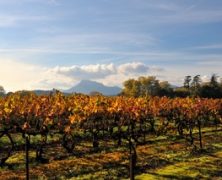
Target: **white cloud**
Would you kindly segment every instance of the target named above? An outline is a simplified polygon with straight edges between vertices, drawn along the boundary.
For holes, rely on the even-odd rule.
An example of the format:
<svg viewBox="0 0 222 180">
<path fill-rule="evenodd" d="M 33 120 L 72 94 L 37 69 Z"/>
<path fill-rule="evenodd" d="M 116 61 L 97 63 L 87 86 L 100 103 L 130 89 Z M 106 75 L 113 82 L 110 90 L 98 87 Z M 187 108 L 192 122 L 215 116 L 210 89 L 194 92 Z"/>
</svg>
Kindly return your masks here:
<svg viewBox="0 0 222 180">
<path fill-rule="evenodd" d="M 117 85 L 121 86 L 123 82 L 124 81 L 130 78 L 136 78 L 139 76 L 146 76 L 150 75 L 154 73 L 158 73 L 163 71 L 163 69 L 155 66 L 148 67 L 150 66 L 140 62 L 132 62 L 130 63 L 126 63 L 117 65 L 111 64 L 113 63 L 107 64 L 95 64 L 78 66 L 76 65 L 68 67 L 60 67 L 58 66 L 54 68 L 48 69 L 48 73 L 51 73 L 64 76 L 73 80 L 73 82 L 85 79 L 95 80 L 103 83 L 107 85 Z"/>
<path fill-rule="evenodd" d="M 63 66 L 57 66 L 53 68 L 49 68 L 31 64 L 20 62 L 17 60 L 0 59 L 1 66 L 0 67 L 0 78 L 1 76 L 0 84 L 8 91 L 13 91 L 25 89 L 29 90 L 34 89 L 50 89 L 54 88 L 59 89 L 67 89 L 71 87 L 79 81 L 83 79 L 95 80 L 103 83 L 107 85 L 117 85 L 121 86 L 123 81 L 129 78 L 133 77 L 135 78 L 141 75 L 148 75 L 153 72 L 157 72 L 160 70 L 148 66 L 140 62 L 135 62 L 116 65 L 112 64 L 95 64 L 83 65 Z"/>
<path fill-rule="evenodd" d="M 209 82 L 210 80 L 210 76 L 208 75 L 203 75 L 202 77 L 201 75 L 201 80 L 204 82 Z"/>
<path fill-rule="evenodd" d="M 1 66 L 0 67 L 0 85 L 2 85 L 6 90 L 7 91 L 13 91 L 25 89 L 27 90 L 36 89 L 52 89 L 53 87 L 58 88 L 67 88 L 71 85 L 69 84 L 74 82 L 70 78 L 54 73 L 50 73 L 48 72 L 48 68 L 36 65 L 20 62 L 18 60 L 6 59 L 0 59 Z"/>
<path fill-rule="evenodd" d="M 132 63 L 128 63 L 116 65 L 112 64 L 114 63 L 106 64 L 95 64 L 78 66 L 76 65 L 68 67 L 60 67 L 58 66 L 54 68 L 48 70 L 48 72 L 54 73 L 66 76 L 77 80 L 84 79 L 97 79 L 106 78 L 107 76 L 116 75 L 127 75 L 125 76 L 132 75 L 148 74 L 151 71 L 160 71 L 161 68 L 154 67 L 150 67 L 147 65 L 143 63 L 139 62 L 130 62 Z"/>
<path fill-rule="evenodd" d="M 146 65 L 142 63 L 136 62 L 131 63 L 121 64 L 118 68 L 119 73 L 128 74 L 143 74 L 148 72 L 150 68 Z"/>
<path fill-rule="evenodd" d="M 77 80 L 82 79 L 93 79 L 100 78 L 116 73 L 116 69 L 114 65 L 112 64 L 97 64 L 95 65 L 88 65 L 78 66 L 76 65 L 68 67 L 60 67 L 58 66 L 52 69 L 49 69 L 48 72 L 50 72 L 67 76 L 73 78 Z"/>
<path fill-rule="evenodd" d="M 0 84 L 8 91 L 13 91 L 19 89 L 32 89 L 31 84 L 39 77 L 39 73 L 43 72 L 45 70 L 43 69 L 30 64 L 27 64 L 6 59 L 1 59 L 0 61 L 1 65 L 0 68 L 0 75 L 1 79 Z"/>
</svg>

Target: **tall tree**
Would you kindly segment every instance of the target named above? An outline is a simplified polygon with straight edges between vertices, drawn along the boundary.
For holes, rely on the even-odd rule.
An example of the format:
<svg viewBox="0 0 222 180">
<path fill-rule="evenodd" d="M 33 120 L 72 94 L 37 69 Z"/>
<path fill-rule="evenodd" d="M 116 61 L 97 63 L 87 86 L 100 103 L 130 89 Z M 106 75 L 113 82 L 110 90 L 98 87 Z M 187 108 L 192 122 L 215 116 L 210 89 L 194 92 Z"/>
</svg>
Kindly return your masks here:
<svg viewBox="0 0 222 180">
<path fill-rule="evenodd" d="M 159 96 L 171 96 L 169 97 L 173 96 L 173 89 L 169 83 L 168 81 L 164 81 L 159 83 L 160 88 L 159 92 Z"/>
<path fill-rule="evenodd" d="M 140 84 L 137 80 L 133 79 L 130 79 L 126 81 L 122 84 L 124 85 L 123 92 L 124 95 L 129 96 L 137 97 L 140 96 Z"/>
<path fill-rule="evenodd" d="M 159 82 L 156 78 L 155 76 L 149 76 L 147 77 L 139 77 L 138 80 L 140 83 L 140 88 L 142 97 L 143 96 L 157 96 L 159 92 L 160 89 Z"/>
<path fill-rule="evenodd" d="M 222 96 L 222 90 L 219 84 L 218 80 L 218 76 L 215 74 L 214 73 L 211 77 L 209 85 L 210 85 L 211 92 L 210 94 L 211 98 L 221 98 Z"/>
<path fill-rule="evenodd" d="M 124 88 L 123 89 L 123 94 L 127 95 L 128 96 L 132 96 L 136 97 L 143 96 L 158 96 L 158 95 L 160 88 L 159 81 L 155 78 L 157 77 L 151 76 L 147 76 L 149 77 L 140 77 L 136 80 L 134 79 L 130 79 L 128 80 L 123 83 Z"/>
<path fill-rule="evenodd" d="M 210 81 L 210 85 L 213 87 L 218 87 L 219 85 L 218 80 L 218 76 L 215 74 L 214 73 L 211 77 Z"/>
<path fill-rule="evenodd" d="M 191 76 L 187 75 L 189 76 L 185 76 L 184 83 L 184 87 L 189 89 L 190 88 L 190 84 L 192 79 Z"/>
<path fill-rule="evenodd" d="M 195 97 L 199 96 L 200 95 L 200 91 L 201 83 L 200 75 L 196 75 L 195 77 L 194 75 L 191 85 L 191 94 Z"/>
</svg>

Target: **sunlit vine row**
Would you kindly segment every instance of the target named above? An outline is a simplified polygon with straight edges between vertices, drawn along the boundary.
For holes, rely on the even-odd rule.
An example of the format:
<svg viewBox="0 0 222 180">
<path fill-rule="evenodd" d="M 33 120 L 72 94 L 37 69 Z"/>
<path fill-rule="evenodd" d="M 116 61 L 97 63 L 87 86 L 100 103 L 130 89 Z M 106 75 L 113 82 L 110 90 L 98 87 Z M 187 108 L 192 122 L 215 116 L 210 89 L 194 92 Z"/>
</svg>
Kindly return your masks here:
<svg viewBox="0 0 222 180">
<path fill-rule="evenodd" d="M 202 148 L 201 131 L 202 127 L 209 126 L 215 126 L 216 128 L 221 124 L 222 118 L 222 99 L 182 98 L 176 98 L 172 99 L 165 97 L 149 97 L 145 98 L 117 97 L 92 96 L 82 95 L 72 95 L 66 96 L 59 92 L 50 95 L 38 96 L 32 93 L 15 93 L 0 99 L 0 131 L 7 133 L 18 133 L 32 135 L 39 134 L 46 138 L 48 134 L 59 133 L 63 134 L 63 146 L 71 153 L 76 143 L 75 140 L 79 132 L 89 133 L 92 138 L 92 143 L 94 148 L 98 148 L 100 135 L 107 136 L 112 140 L 116 141 L 118 145 L 122 145 L 122 140 L 131 138 L 137 143 L 146 140 L 146 135 L 152 133 L 158 135 L 167 133 L 171 131 L 178 134 L 188 140 L 192 145 L 194 144 L 193 129 L 197 128 L 199 132 L 200 148 Z"/>
</svg>

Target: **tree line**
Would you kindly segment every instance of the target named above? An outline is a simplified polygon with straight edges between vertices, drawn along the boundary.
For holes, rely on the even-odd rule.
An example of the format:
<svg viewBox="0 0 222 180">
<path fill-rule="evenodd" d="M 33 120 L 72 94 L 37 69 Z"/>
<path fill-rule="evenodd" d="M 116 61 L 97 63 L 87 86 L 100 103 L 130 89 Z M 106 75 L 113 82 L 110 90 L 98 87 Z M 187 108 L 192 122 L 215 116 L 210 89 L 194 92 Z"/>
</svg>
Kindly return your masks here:
<svg viewBox="0 0 222 180">
<path fill-rule="evenodd" d="M 208 82 L 203 82 L 201 79 L 200 75 L 191 76 L 189 75 L 185 76 L 183 86 L 179 87 L 173 86 L 167 81 L 162 81 L 158 80 L 155 76 L 148 76 L 146 77 L 142 76 L 136 79 L 129 79 L 123 82 L 123 87 L 122 91 L 119 95 L 127 96 L 132 97 L 158 96 L 163 97 L 163 96 L 172 97 L 192 97 L 215 98 L 222 98 L 222 77 L 219 82 L 219 77 L 215 74 L 213 74 Z M 0 97 L 6 95 L 6 92 L 3 86 L 0 86 Z M 89 94 L 92 95 L 98 95 L 98 94 L 102 95 L 102 94 L 96 91 Z"/>
<path fill-rule="evenodd" d="M 132 79 L 126 80 L 123 84 L 123 89 L 121 95 L 129 96 L 134 97 L 154 96 L 181 97 L 193 97 L 214 98 L 222 98 L 222 78 L 219 82 L 219 77 L 215 74 L 213 74 L 208 82 L 203 82 L 200 77 L 200 75 L 197 75 L 193 77 L 188 75 L 189 76 L 185 76 L 183 86 L 179 87 L 175 87 L 171 85 L 168 81 L 160 81 L 154 76 L 150 76 L 146 77 L 142 76 L 137 79 Z"/>
</svg>

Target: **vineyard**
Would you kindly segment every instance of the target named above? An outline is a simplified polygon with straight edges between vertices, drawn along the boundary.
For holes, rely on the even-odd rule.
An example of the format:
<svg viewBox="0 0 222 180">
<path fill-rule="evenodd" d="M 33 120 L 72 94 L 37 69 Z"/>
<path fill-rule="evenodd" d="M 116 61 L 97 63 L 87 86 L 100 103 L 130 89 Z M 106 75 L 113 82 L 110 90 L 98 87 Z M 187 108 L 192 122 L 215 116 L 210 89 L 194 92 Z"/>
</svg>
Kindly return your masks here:
<svg viewBox="0 0 222 180">
<path fill-rule="evenodd" d="M 25 143 L 25 139 L 28 138 L 30 145 L 30 149 L 33 153 L 33 161 L 43 164 L 49 163 L 55 154 L 53 154 L 55 149 L 63 152 L 68 155 L 59 158 L 68 159 L 70 156 L 79 157 L 83 163 L 88 154 L 101 155 L 105 149 L 108 153 L 108 159 L 116 158 L 117 154 L 113 157 L 113 153 L 119 154 L 117 159 L 121 157 L 126 158 L 123 170 L 124 173 L 119 175 L 119 178 L 128 178 L 146 171 L 141 171 L 141 159 L 140 155 L 143 150 L 145 155 L 149 150 L 148 146 L 155 140 L 160 139 L 165 136 L 170 137 L 172 143 L 178 139 L 187 151 L 199 154 L 208 152 L 210 147 L 206 134 L 209 129 L 212 136 L 221 140 L 222 106 L 222 99 L 184 98 L 150 97 L 145 98 L 117 97 L 91 96 L 77 94 L 66 96 L 59 92 L 46 96 L 38 96 L 32 93 L 15 93 L 0 99 L 0 163 L 2 172 L 10 170 L 9 163 L 11 158 L 18 152 L 24 150 Z M 156 162 L 150 161 L 146 169 L 151 168 Z M 74 172 L 70 177 L 78 177 L 79 174 Z M 32 172 L 33 177 L 39 176 Z M 142 149 L 146 146 L 147 150 Z"/>
</svg>

